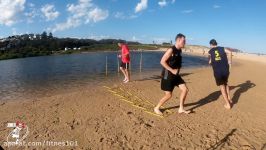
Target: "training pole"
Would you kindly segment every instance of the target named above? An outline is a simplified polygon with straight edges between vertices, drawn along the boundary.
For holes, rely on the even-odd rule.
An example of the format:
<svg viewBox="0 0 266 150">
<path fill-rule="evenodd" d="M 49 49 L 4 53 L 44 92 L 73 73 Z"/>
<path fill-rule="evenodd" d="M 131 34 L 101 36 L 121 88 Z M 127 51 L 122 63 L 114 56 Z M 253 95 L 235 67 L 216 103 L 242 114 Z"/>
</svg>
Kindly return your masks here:
<svg viewBox="0 0 266 150">
<path fill-rule="evenodd" d="M 140 60 L 140 73 L 142 70 L 142 53 L 143 51 L 141 49 Z"/>
<path fill-rule="evenodd" d="M 108 56 L 106 56 L 106 70 L 105 68 L 106 72 L 106 77 L 108 74 L 108 61 L 107 63 L 108 59 Z"/>
</svg>

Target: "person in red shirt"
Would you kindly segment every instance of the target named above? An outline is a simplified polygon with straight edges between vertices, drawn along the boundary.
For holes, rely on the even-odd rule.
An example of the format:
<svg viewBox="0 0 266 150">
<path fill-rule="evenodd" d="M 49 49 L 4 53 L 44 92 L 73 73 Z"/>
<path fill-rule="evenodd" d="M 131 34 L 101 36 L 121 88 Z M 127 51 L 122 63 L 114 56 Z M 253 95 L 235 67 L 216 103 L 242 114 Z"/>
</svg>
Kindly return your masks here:
<svg viewBox="0 0 266 150">
<path fill-rule="evenodd" d="M 123 82 L 126 83 L 130 81 L 129 70 L 130 56 L 129 49 L 127 45 L 122 43 L 118 43 L 118 45 L 121 49 L 121 55 L 118 56 L 121 58 L 121 62 L 120 69 L 124 75 L 124 79 Z"/>
</svg>

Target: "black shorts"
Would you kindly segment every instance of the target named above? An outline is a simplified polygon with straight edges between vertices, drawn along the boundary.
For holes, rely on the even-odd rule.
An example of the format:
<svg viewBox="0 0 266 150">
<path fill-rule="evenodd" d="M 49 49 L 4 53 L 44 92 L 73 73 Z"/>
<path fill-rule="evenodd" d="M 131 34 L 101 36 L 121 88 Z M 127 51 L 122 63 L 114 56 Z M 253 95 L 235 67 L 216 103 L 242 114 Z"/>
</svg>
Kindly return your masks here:
<svg viewBox="0 0 266 150">
<path fill-rule="evenodd" d="M 218 86 L 223 85 L 227 85 L 229 76 L 229 72 L 228 74 L 220 75 L 214 75 L 217 87 Z"/>
<path fill-rule="evenodd" d="M 185 82 L 181 77 L 180 75 L 175 75 L 173 78 L 167 79 L 162 78 L 161 81 L 161 89 L 164 91 L 170 91 L 172 92 L 174 90 L 175 86 L 179 86 L 181 84 L 185 84 Z"/>
<path fill-rule="evenodd" d="M 124 69 L 129 69 L 129 63 L 127 63 L 121 62 L 120 67 L 122 67 Z"/>
</svg>

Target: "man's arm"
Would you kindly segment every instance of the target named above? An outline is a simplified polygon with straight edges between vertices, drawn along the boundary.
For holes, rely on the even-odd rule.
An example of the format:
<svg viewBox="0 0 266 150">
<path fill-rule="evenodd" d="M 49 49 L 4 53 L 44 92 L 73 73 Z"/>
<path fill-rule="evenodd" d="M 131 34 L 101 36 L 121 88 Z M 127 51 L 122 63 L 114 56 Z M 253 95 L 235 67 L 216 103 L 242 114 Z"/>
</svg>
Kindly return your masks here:
<svg viewBox="0 0 266 150">
<path fill-rule="evenodd" d="M 209 61 L 208 61 L 211 66 L 211 55 L 209 53 L 208 58 Z"/>
<path fill-rule="evenodd" d="M 229 50 L 225 48 L 225 51 L 228 57 L 229 58 L 228 63 L 230 66 L 231 68 L 232 60 L 232 51 Z"/>
<path fill-rule="evenodd" d="M 129 53 L 125 53 L 127 54 L 119 54 L 118 57 L 124 57 L 122 58 L 127 57 L 129 56 Z"/>
<path fill-rule="evenodd" d="M 127 57 L 129 54 L 129 52 L 125 54 L 122 54 L 123 57 Z"/>
<path fill-rule="evenodd" d="M 179 69 L 173 69 L 168 65 L 167 61 L 171 56 L 173 51 L 171 47 L 170 49 L 167 50 L 163 56 L 160 62 L 161 65 L 166 69 L 172 73 L 176 75 L 179 71 Z"/>
</svg>

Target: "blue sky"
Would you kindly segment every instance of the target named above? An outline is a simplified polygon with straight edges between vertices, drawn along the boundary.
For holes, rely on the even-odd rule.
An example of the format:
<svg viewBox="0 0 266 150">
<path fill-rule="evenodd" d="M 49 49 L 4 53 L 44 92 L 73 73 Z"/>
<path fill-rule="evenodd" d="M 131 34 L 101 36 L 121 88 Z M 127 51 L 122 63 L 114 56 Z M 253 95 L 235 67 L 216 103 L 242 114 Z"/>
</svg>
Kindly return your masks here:
<svg viewBox="0 0 266 150">
<path fill-rule="evenodd" d="M 152 43 L 154 40 L 156 43 L 167 42 L 174 39 L 175 35 L 180 32 L 186 35 L 188 44 L 196 44 L 208 46 L 209 39 L 215 38 L 220 45 L 237 48 L 249 52 L 255 52 L 266 53 L 266 15 L 266 0 L 37 0 L 0 0 L 0 37 L 4 37 L 15 34 L 32 33 L 40 33 L 44 31 L 53 32 L 54 36 L 63 37 L 94 38 L 94 39 L 111 38 L 118 38 L 145 43 Z"/>
</svg>

